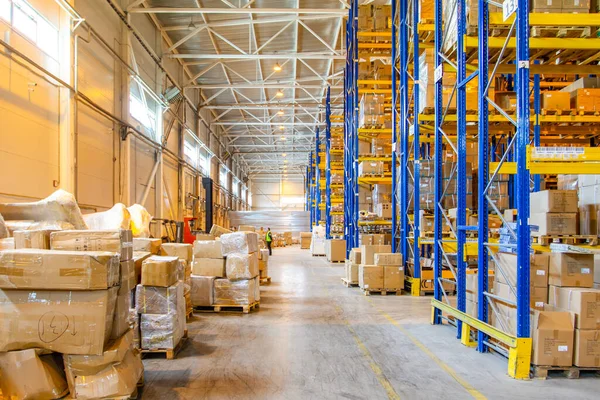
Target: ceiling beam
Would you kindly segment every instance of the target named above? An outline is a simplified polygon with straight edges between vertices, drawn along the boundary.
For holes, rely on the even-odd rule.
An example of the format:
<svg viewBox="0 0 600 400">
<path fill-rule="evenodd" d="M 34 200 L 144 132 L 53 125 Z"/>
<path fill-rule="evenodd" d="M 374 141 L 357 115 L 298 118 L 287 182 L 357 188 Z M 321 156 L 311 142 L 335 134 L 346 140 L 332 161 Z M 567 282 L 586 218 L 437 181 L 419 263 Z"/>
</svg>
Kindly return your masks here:
<svg viewBox="0 0 600 400">
<path fill-rule="evenodd" d="M 263 17 L 259 19 L 252 20 L 244 19 L 230 19 L 222 21 L 216 21 L 205 24 L 197 25 L 197 29 L 204 29 L 207 27 L 215 28 L 222 27 L 227 27 L 245 25 L 255 25 L 279 23 L 301 20 L 305 21 L 329 19 L 338 19 L 340 16 L 330 15 L 306 15 L 298 17 L 294 15 L 288 16 L 287 14 L 275 17 Z M 162 28 L 166 32 L 175 31 L 190 31 L 189 23 L 184 25 L 176 25 Z"/>
<path fill-rule="evenodd" d="M 186 88 L 202 89 L 205 90 L 230 89 L 230 88 L 237 89 L 261 89 L 265 88 L 276 89 L 292 89 L 296 88 L 315 89 L 321 89 L 328 85 L 301 85 L 289 84 L 279 85 L 275 83 L 263 84 L 251 84 L 238 83 L 234 84 L 209 84 L 191 85 Z M 329 86 L 333 89 L 343 89 L 343 86 Z"/>
<path fill-rule="evenodd" d="M 342 8 L 336 9 L 332 9 L 318 8 L 314 9 L 306 8 L 297 9 L 291 8 L 197 8 L 175 7 L 165 7 L 143 8 L 136 7 L 128 10 L 129 13 L 142 14 L 229 14 L 240 14 L 244 15 L 251 14 L 275 14 L 273 15 L 284 14 L 325 15 L 332 15 L 342 17 L 348 16 L 348 10 Z"/>
<path fill-rule="evenodd" d="M 247 123 L 241 122 L 212 122 L 211 125 L 222 126 L 268 126 L 273 125 L 284 126 L 284 127 L 288 126 L 309 125 L 313 125 L 313 122 L 303 122 L 299 121 L 295 122 L 284 122 L 280 123 L 262 122 L 256 122 L 252 121 Z M 323 125 L 326 123 L 322 122 L 317 125 Z"/>
<path fill-rule="evenodd" d="M 288 53 L 274 54 L 217 54 L 195 53 L 180 53 L 176 54 L 172 53 L 165 53 L 162 55 L 166 58 L 177 59 L 210 59 L 245 60 L 268 59 L 280 60 L 293 59 L 327 60 L 328 59 L 345 60 L 345 55 L 333 55 L 329 53 L 319 53 L 308 52 L 304 53 L 300 53 L 292 54 Z"/>
</svg>

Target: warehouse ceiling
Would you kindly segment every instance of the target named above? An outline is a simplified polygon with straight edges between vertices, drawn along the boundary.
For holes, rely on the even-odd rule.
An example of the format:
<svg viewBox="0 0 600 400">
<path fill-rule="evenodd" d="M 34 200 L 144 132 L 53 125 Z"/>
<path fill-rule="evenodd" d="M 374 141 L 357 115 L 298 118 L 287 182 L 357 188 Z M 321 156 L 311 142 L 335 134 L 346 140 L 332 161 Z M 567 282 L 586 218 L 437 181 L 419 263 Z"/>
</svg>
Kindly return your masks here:
<svg viewBox="0 0 600 400">
<path fill-rule="evenodd" d="M 332 102 L 338 108 L 334 114 L 341 114 L 343 101 L 343 72 L 345 61 L 345 25 L 348 3 L 343 0 L 133 0 L 129 13 L 147 13 L 156 18 L 173 44 L 162 57 L 180 59 L 190 76 L 184 91 L 200 91 L 202 108 L 209 109 L 213 116 L 213 129 L 220 126 L 224 141 L 229 144 L 230 150 L 247 169 L 249 176 L 278 175 L 286 169 L 289 174 L 304 173 L 309 153 L 313 148 L 317 128 L 324 129 L 324 106 L 327 85 L 331 87 Z"/>
</svg>

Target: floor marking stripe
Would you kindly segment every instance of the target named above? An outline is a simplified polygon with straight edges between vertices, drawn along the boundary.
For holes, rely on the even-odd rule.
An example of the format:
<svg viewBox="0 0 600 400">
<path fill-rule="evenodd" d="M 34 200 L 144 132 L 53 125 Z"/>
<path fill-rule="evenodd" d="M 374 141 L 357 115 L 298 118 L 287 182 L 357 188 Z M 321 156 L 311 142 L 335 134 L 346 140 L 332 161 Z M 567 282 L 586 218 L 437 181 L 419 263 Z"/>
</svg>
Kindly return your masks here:
<svg viewBox="0 0 600 400">
<path fill-rule="evenodd" d="M 421 350 L 426 354 L 458 383 L 465 388 L 466 391 L 476 399 L 481 400 L 487 399 L 483 394 L 478 391 L 466 381 L 456 372 L 449 366 L 441 360 L 417 339 L 413 336 L 393 318 L 382 310 L 376 307 L 375 307 L 377 311 L 385 317 L 390 323 L 396 327 L 405 335 Z M 371 299 L 366 299 L 373 305 L 374 305 Z"/>
</svg>

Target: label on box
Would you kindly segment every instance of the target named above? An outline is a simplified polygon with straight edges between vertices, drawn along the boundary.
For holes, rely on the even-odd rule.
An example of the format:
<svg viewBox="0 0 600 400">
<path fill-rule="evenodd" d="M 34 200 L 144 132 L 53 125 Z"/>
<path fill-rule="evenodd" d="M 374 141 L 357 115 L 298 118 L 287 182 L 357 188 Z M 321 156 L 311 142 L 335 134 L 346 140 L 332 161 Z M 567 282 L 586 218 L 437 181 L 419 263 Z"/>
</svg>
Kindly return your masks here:
<svg viewBox="0 0 600 400">
<path fill-rule="evenodd" d="M 364 288 L 368 289 L 369 287 L 369 285 L 367 284 L 363 286 L 365 287 Z"/>
<path fill-rule="evenodd" d="M 536 274 L 539 276 L 541 276 L 545 275 L 545 270 L 536 270 Z"/>
<path fill-rule="evenodd" d="M 405 269 L 403 267 L 399 267 L 399 271 L 403 271 Z"/>
<path fill-rule="evenodd" d="M 535 302 L 535 306 L 538 307 L 543 307 L 544 303 L 545 302 Z"/>
<path fill-rule="evenodd" d="M 561 352 L 567 352 L 568 350 L 568 346 L 558 346 L 558 351 Z"/>
<path fill-rule="evenodd" d="M 590 268 L 582 268 L 581 270 L 581 274 L 590 274 Z"/>
<path fill-rule="evenodd" d="M 443 65 L 441 64 L 437 67 L 435 68 L 434 73 L 434 80 L 436 83 L 440 81 L 442 79 L 443 75 Z"/>
</svg>

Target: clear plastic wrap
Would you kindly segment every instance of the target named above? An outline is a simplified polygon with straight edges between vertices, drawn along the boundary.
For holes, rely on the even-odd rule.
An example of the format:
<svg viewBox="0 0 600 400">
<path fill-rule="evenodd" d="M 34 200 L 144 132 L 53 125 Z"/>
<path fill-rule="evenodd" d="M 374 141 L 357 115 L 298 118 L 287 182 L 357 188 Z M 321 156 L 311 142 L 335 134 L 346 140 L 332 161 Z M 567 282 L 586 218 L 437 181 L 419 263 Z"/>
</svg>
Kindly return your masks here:
<svg viewBox="0 0 600 400">
<path fill-rule="evenodd" d="M 141 349 L 141 343 L 140 320 L 140 316 L 137 312 L 135 308 L 133 308 L 129 310 L 130 321 L 131 320 L 132 321 L 133 341 L 133 347 L 137 349 Z"/>
<path fill-rule="evenodd" d="M 121 362 L 124 358 L 127 352 L 133 348 L 134 340 L 134 330 L 129 330 L 119 337 L 109 342 L 101 355 L 80 355 L 64 354 L 64 365 L 67 370 L 68 378 L 79 376 L 94 375 L 100 372 L 112 364 Z"/>
<path fill-rule="evenodd" d="M 193 255 L 193 248 L 191 244 L 185 243 L 162 243 L 160 250 L 160 255 L 167 256 L 175 256 L 187 263 L 191 263 Z"/>
<path fill-rule="evenodd" d="M 167 314 L 175 312 L 181 303 L 184 302 L 183 283 L 178 281 L 177 283 L 167 288 L 163 287 L 159 287 L 138 285 L 136 288 L 135 299 L 135 306 L 138 313 L 143 314 Z"/>
<path fill-rule="evenodd" d="M 214 223 L 210 230 L 209 234 L 215 237 L 220 237 L 221 235 L 231 233 L 232 231 L 230 230 L 215 224 Z"/>
<path fill-rule="evenodd" d="M 135 204 L 127 208 L 128 212 L 129 210 L 131 221 L 130 225 L 134 238 L 148 238 L 150 235 L 150 222 L 153 218 L 143 205 Z"/>
<path fill-rule="evenodd" d="M 37 202 L 23 203 L 0 204 L 0 212 L 6 220 L 56 221 L 64 221 L 70 223 L 77 229 L 88 229 L 75 198 L 72 194 L 60 189 L 48 197 Z"/>
<path fill-rule="evenodd" d="M 103 252 L 85 252 L 63 251 L 32 249 L 5 250 L 0 255 L 0 288 L 7 289 L 45 289 L 68 290 L 89 290 L 106 289 L 119 284 L 120 272 L 119 258 L 115 253 Z"/>
<path fill-rule="evenodd" d="M 9 238 L 0 239 L 0 251 L 5 250 L 11 250 L 15 249 L 15 242 L 14 237 L 7 237 Z"/>
<path fill-rule="evenodd" d="M 71 230 L 76 229 L 74 225 L 68 222 L 60 221 L 37 221 L 19 220 L 13 221 L 8 219 L 5 223 L 10 233 L 11 232 L 22 230 Z"/>
<path fill-rule="evenodd" d="M 148 238 L 143 238 L 133 237 L 133 252 L 149 252 L 154 255 L 160 255 L 160 248 L 162 243 L 162 239 Z"/>
<path fill-rule="evenodd" d="M 231 281 L 228 279 L 216 279 L 214 282 L 214 305 L 247 305 L 251 304 L 255 301 L 256 279 L 235 281 Z"/>
<path fill-rule="evenodd" d="M 234 281 L 251 279 L 255 277 L 259 274 L 258 259 L 258 253 L 255 252 L 250 254 L 236 253 L 229 254 L 226 259 L 226 275 L 229 280 Z"/>
<path fill-rule="evenodd" d="M 0 239 L 4 239 L 9 237 L 9 231 L 5 223 L 3 216 L 0 213 Z"/>
<path fill-rule="evenodd" d="M 153 255 L 149 252 L 138 251 L 134 251 L 133 256 L 133 261 L 135 266 L 135 270 L 136 284 L 140 282 L 141 278 L 141 271 L 143 262 L 148 258 L 152 256 Z"/>
<path fill-rule="evenodd" d="M 255 291 L 254 296 L 254 301 L 260 302 L 260 282 L 259 277 L 258 277 L 254 279 L 255 283 L 254 284 Z"/>
<path fill-rule="evenodd" d="M 116 203 L 112 208 L 106 211 L 89 214 L 84 214 L 83 217 L 89 229 L 94 230 L 118 230 L 120 229 L 129 230 L 131 223 L 131 217 L 130 213 L 125 205 L 121 203 Z"/>
<path fill-rule="evenodd" d="M 133 258 L 133 239 L 131 230 L 88 230 L 84 231 L 76 230 L 64 230 L 50 233 L 50 247 L 54 250 L 87 251 L 104 251 L 118 253 L 122 262 Z"/>
<path fill-rule="evenodd" d="M 205 276 L 222 277 L 226 277 L 225 270 L 225 259 L 223 258 L 216 259 L 210 258 L 195 258 L 192 265 L 192 274 L 197 275 Z"/>
<path fill-rule="evenodd" d="M 224 257 L 222 251 L 221 244 L 220 240 L 205 240 L 207 241 L 195 240 L 193 247 L 193 255 L 194 259 L 199 258 L 210 258 L 219 259 Z"/>
<path fill-rule="evenodd" d="M 253 232 L 233 232 L 235 233 L 225 234 L 221 236 L 221 243 L 222 255 L 226 257 L 227 256 L 234 253 L 243 253 L 250 254 L 258 251 L 258 235 Z"/>
<path fill-rule="evenodd" d="M 183 336 L 186 324 L 185 317 L 185 305 L 183 301 L 179 303 L 177 309 L 168 314 L 141 314 L 140 319 L 141 345 L 142 349 L 154 350 L 163 349 L 174 349 L 177 345 Z"/>
<path fill-rule="evenodd" d="M 28 349 L 36 347 L 67 354 L 101 354 L 110 336 L 118 288 L 114 287 L 108 290 L 80 291 L 52 291 L 0 290 L 0 352 Z"/>
<path fill-rule="evenodd" d="M 13 234 L 14 239 L 15 249 L 50 249 L 50 236 L 53 230 L 41 229 L 43 230 L 32 230 L 14 231 Z"/>
<path fill-rule="evenodd" d="M 208 276 L 203 276 L 191 275 L 191 300 L 193 306 L 210 306 L 214 304 L 214 284 L 215 278 Z"/>
<path fill-rule="evenodd" d="M 30 349 L 28 350 L 0 353 L 0 389 L 4 399 L 35 400 L 58 399 L 63 397 L 69 392 L 63 369 L 61 355 L 54 353 L 47 354 L 40 350 Z"/>
<path fill-rule="evenodd" d="M 269 258 L 269 253 L 268 249 L 260 249 L 259 252 L 259 260 L 267 262 Z"/>
<path fill-rule="evenodd" d="M 129 396 L 136 390 L 137 384 L 142 376 L 144 371 L 141 355 L 138 350 L 130 350 L 126 354 L 122 361 L 118 363 L 112 364 L 102 371 L 94 375 L 75 377 L 72 391 L 76 399 L 95 399 L 121 397 L 125 397 Z"/>
<path fill-rule="evenodd" d="M 143 261 L 142 265 L 141 280 L 141 284 L 147 286 L 151 286 L 168 287 L 177 282 L 177 270 L 179 262 L 177 257 L 165 256 L 152 256 Z"/>
<path fill-rule="evenodd" d="M 325 255 L 325 244 L 326 240 L 323 238 L 315 236 L 312 237 L 310 248 L 312 256 L 313 255 Z"/>
<path fill-rule="evenodd" d="M 130 318 L 130 310 L 133 306 L 132 301 L 132 292 L 127 287 L 121 286 L 118 291 L 116 301 L 110 337 L 111 340 L 117 339 L 130 330 L 132 326 L 132 322 Z"/>
</svg>

